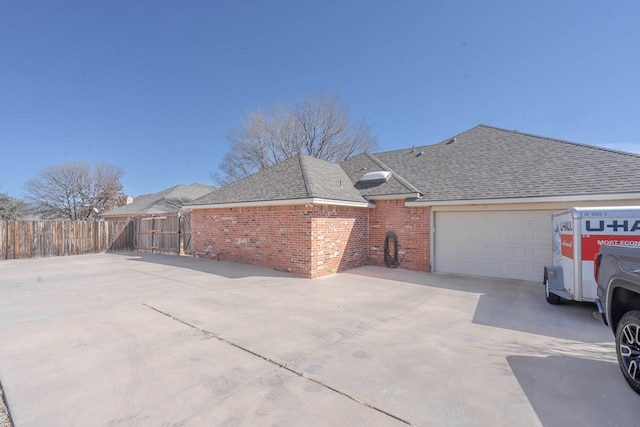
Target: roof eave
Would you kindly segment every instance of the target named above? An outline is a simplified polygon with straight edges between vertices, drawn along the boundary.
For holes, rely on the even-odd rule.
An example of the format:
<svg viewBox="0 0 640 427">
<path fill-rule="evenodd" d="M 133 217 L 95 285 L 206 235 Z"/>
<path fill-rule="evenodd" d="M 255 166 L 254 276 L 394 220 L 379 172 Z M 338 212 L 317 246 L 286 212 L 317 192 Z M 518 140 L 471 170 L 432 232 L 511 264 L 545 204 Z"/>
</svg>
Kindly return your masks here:
<svg viewBox="0 0 640 427">
<path fill-rule="evenodd" d="M 636 199 L 640 200 L 640 193 L 614 193 L 610 194 L 588 194 L 576 195 L 554 196 L 514 198 L 478 199 L 456 200 L 428 200 L 424 199 L 411 201 L 406 201 L 406 206 L 418 207 L 427 205 L 430 206 L 455 205 L 488 204 L 530 203 L 559 202 L 573 202 L 596 201 L 619 200 L 631 200 Z"/>
<path fill-rule="evenodd" d="M 189 210 L 208 209 L 234 208 L 247 207 L 274 206 L 299 205 L 332 205 L 337 206 L 360 207 L 366 208 L 371 206 L 368 202 L 364 201 L 362 202 L 338 200 L 319 198 L 304 198 L 302 199 L 288 199 L 276 200 L 250 201 L 223 203 L 215 203 L 196 205 L 185 205 L 184 208 Z"/>
<path fill-rule="evenodd" d="M 393 194 L 370 195 L 363 196 L 368 200 L 385 200 L 406 199 L 416 199 L 421 197 L 423 195 L 420 193 L 397 193 Z"/>
</svg>

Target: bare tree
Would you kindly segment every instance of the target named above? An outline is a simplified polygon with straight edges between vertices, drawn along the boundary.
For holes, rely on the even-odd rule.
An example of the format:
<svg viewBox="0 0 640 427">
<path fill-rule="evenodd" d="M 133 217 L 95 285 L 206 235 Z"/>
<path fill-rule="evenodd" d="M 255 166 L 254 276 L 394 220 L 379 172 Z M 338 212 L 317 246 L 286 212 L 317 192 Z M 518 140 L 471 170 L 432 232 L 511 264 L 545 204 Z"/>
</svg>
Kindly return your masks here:
<svg viewBox="0 0 640 427">
<path fill-rule="evenodd" d="M 31 213 L 40 215 L 48 219 L 62 219 L 79 220 L 97 218 L 99 213 L 121 205 L 126 197 L 120 180 L 123 174 L 122 168 L 106 163 L 96 163 L 92 166 L 82 162 L 71 162 L 44 168 L 38 172 L 37 176 L 26 183 L 25 188 L 28 194 L 26 200 Z"/>
<path fill-rule="evenodd" d="M 351 121 L 346 103 L 342 103 L 339 95 L 325 96 L 321 91 L 294 103 L 280 103 L 274 107 L 271 115 L 262 109 L 249 113 L 241 119 L 240 127 L 231 131 L 229 135 L 230 149 L 225 155 L 219 166 L 221 173 L 212 177 L 221 185 L 232 182 L 300 153 L 330 161 L 339 162 L 360 153 L 378 149 L 377 139 L 372 135 L 371 128 L 363 121 Z"/>
<path fill-rule="evenodd" d="M 26 210 L 25 203 L 20 200 L 14 198 L 5 193 L 0 193 L 0 220 L 14 220 L 19 219 L 25 214 Z"/>
</svg>

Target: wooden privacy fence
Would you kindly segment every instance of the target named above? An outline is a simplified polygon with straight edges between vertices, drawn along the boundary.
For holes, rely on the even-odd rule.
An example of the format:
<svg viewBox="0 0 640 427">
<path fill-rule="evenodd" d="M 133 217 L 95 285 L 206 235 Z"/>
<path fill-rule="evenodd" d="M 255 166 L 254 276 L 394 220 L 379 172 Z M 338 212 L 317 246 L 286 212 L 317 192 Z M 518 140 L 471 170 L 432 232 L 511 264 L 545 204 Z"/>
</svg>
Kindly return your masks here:
<svg viewBox="0 0 640 427">
<path fill-rule="evenodd" d="M 191 254 L 191 238 L 190 215 L 186 214 L 173 214 L 162 216 L 144 216 L 133 218 L 134 241 L 133 245 L 135 251 L 171 254 Z"/>
<path fill-rule="evenodd" d="M 133 250 L 133 229 L 131 221 L 0 221 L 0 259 L 12 259 L 74 255 L 112 251 Z"/>
<path fill-rule="evenodd" d="M 133 251 L 173 254 L 191 254 L 191 232 L 189 215 L 175 214 L 164 216 L 137 217 L 132 220 L 110 221 L 0 221 L 0 259 L 11 259 L 59 256 L 106 252 Z"/>
</svg>

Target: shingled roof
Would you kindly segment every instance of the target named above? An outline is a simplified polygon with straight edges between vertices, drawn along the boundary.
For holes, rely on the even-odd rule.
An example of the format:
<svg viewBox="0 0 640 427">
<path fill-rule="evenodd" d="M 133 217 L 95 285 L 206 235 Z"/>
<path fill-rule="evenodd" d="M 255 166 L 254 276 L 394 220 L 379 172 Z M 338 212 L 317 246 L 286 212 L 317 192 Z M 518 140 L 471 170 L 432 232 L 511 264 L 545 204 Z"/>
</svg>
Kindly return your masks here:
<svg viewBox="0 0 640 427">
<path fill-rule="evenodd" d="M 305 201 L 312 199 L 321 200 L 328 200 L 338 203 L 353 203 L 367 205 L 366 201 L 354 186 L 344 170 L 337 164 L 300 154 L 219 189 L 195 200 L 188 205 L 192 208 L 197 208 L 206 205 L 235 204 L 298 200 Z"/>
<path fill-rule="evenodd" d="M 341 163 L 341 166 L 349 176 L 354 184 L 354 187 L 359 190 L 362 195 L 369 199 L 373 199 L 383 197 L 417 197 L 421 194 L 421 190 L 414 186 L 395 170 L 384 163 L 376 156 L 368 153 L 365 153 Z M 378 181 L 363 181 L 362 179 L 367 173 L 381 171 L 391 172 L 391 176 L 386 181 L 382 180 Z"/>
<path fill-rule="evenodd" d="M 188 204 L 192 209 L 209 205 L 286 202 L 315 199 L 343 203 L 365 204 L 367 200 L 385 198 L 404 198 L 426 203 L 578 196 L 640 194 L 640 155 L 534 135 L 484 125 L 480 125 L 436 144 L 371 154 L 365 153 L 344 161 L 340 165 L 304 155 L 298 155 L 210 193 Z M 387 180 L 367 181 L 362 179 L 365 174 L 377 171 L 391 172 Z"/>
<path fill-rule="evenodd" d="M 209 193 L 215 189 L 215 187 L 199 184 L 193 184 L 189 185 L 177 185 L 161 191 L 157 193 L 142 195 L 134 198 L 133 202 L 102 213 L 102 216 L 129 216 L 138 215 L 161 214 L 169 213 L 178 211 L 186 204 L 197 198 Z"/>
<path fill-rule="evenodd" d="M 392 179 L 373 189 L 362 190 L 364 195 L 401 194 L 406 181 L 422 194 L 422 201 L 428 202 L 541 197 L 636 193 L 640 192 L 640 155 L 517 132 L 484 125 L 480 125 L 437 144 L 358 156 L 342 164 L 357 187 L 363 171 L 359 164 L 377 165 L 380 170 L 390 171 L 396 179 Z"/>
</svg>

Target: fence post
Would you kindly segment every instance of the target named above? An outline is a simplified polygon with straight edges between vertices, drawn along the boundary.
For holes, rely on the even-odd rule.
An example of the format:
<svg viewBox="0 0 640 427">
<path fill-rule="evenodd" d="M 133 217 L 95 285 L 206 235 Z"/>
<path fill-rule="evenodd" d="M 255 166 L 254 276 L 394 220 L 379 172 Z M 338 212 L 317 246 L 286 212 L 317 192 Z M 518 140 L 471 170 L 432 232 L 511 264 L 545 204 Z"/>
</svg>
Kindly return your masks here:
<svg viewBox="0 0 640 427">
<path fill-rule="evenodd" d="M 179 249 L 179 255 L 181 256 L 185 255 L 184 246 L 184 235 L 183 231 L 184 225 L 184 219 L 183 217 L 179 212 L 178 217 L 178 227 Z"/>
</svg>

